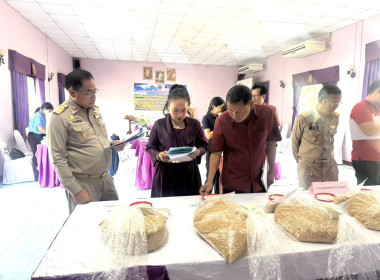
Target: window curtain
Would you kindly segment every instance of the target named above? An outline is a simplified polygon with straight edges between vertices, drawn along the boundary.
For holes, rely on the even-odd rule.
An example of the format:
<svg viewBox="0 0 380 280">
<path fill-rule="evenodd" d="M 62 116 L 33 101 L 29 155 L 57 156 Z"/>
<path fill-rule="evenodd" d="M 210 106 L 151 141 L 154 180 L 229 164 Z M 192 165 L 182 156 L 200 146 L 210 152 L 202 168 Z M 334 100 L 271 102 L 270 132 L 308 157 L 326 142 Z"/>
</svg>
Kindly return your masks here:
<svg viewBox="0 0 380 280">
<path fill-rule="evenodd" d="M 9 61 L 8 66 L 11 72 L 12 88 L 14 124 L 14 128 L 18 130 L 26 140 L 26 135 L 25 128 L 28 127 L 29 121 L 29 108 L 28 99 L 27 80 L 27 76 L 31 76 L 38 80 L 40 90 L 41 101 L 45 99 L 45 89 L 44 85 L 45 75 L 45 66 L 32 59 L 25 56 L 13 50 L 8 50 L 8 57 Z"/>
<path fill-rule="evenodd" d="M 293 105 L 292 128 L 293 130 L 294 121 L 298 114 L 299 104 L 299 100 L 302 86 L 317 84 L 336 84 L 339 80 L 339 66 L 332 66 L 332 67 L 316 70 L 309 71 L 293 75 Z"/>
<path fill-rule="evenodd" d="M 363 85 L 362 99 L 366 98 L 368 94 L 368 88 L 371 83 L 376 80 L 380 78 L 380 40 L 369 43 L 367 45 L 366 43 L 365 56 L 365 67 Z"/>
<path fill-rule="evenodd" d="M 269 92 L 270 94 L 269 85 L 269 81 L 264 81 L 266 82 L 259 82 L 255 84 L 266 87 L 267 91 L 266 97 L 264 101 L 266 103 L 268 103 L 269 99 Z"/>
<path fill-rule="evenodd" d="M 29 109 L 28 102 L 23 102 L 20 100 L 28 100 L 27 77 L 27 75 L 15 71 L 11 71 L 12 89 L 13 98 L 14 112 L 14 127 L 20 132 L 24 139 L 26 139 L 26 133 L 25 129 L 29 124 Z"/>
<path fill-rule="evenodd" d="M 66 75 L 65 75 L 61 73 L 57 73 L 58 84 L 59 92 L 59 104 L 62 104 L 65 100 L 65 85 Z"/>
</svg>

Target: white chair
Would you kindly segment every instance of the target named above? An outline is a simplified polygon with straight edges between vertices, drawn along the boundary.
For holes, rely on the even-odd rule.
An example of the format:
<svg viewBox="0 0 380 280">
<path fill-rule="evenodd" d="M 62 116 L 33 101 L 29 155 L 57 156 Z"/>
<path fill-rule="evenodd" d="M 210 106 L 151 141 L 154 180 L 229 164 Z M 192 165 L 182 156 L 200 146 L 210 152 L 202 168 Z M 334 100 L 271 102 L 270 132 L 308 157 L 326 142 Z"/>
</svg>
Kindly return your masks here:
<svg viewBox="0 0 380 280">
<path fill-rule="evenodd" d="M 13 160 L 10 158 L 6 143 L 4 143 L 0 138 L 0 148 L 1 154 L 4 160 L 3 179 L 3 184 L 11 184 L 30 181 L 34 181 L 34 176 L 32 164 L 32 156 L 28 156 L 21 158 Z"/>
<path fill-rule="evenodd" d="M 33 154 L 30 148 L 28 148 L 28 147 L 22 136 L 18 130 L 14 130 L 14 139 L 16 144 L 16 148 L 23 152 L 25 155 L 26 156 L 33 156 Z"/>
</svg>

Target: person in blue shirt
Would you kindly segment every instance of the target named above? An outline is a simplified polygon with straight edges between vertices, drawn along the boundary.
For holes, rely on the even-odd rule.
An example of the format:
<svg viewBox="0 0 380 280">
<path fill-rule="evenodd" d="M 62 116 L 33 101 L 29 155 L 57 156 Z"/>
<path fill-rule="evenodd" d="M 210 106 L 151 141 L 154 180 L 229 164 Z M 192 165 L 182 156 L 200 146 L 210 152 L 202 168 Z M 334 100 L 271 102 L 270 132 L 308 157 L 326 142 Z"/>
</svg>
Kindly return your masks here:
<svg viewBox="0 0 380 280">
<path fill-rule="evenodd" d="M 48 102 L 44 102 L 39 109 L 38 107 L 34 114 L 29 123 L 28 141 L 33 153 L 33 161 L 34 181 L 38 181 L 39 174 L 37 168 L 37 159 L 35 155 L 37 149 L 37 145 L 41 143 L 41 141 L 46 134 L 46 115 L 50 113 L 54 108 L 52 104 Z"/>
</svg>

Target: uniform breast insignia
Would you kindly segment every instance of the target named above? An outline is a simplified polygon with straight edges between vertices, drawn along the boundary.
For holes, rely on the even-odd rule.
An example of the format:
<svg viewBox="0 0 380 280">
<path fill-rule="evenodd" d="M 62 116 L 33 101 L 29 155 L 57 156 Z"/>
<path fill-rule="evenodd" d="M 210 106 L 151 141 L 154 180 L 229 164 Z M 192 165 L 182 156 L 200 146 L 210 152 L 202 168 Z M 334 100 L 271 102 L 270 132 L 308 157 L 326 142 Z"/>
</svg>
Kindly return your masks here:
<svg viewBox="0 0 380 280">
<path fill-rule="evenodd" d="M 309 129 L 312 130 L 319 130 L 319 128 L 318 123 L 314 122 L 310 123 Z"/>
<path fill-rule="evenodd" d="M 316 137 L 312 137 L 311 140 L 312 142 L 316 142 Z"/>
<path fill-rule="evenodd" d="M 88 140 L 88 137 L 86 133 L 83 133 L 83 140 L 86 141 Z"/>
<path fill-rule="evenodd" d="M 70 120 L 74 123 L 78 123 L 83 121 L 78 117 L 73 115 L 70 115 Z"/>
<path fill-rule="evenodd" d="M 337 117 L 341 116 L 340 115 L 338 112 L 334 112 L 333 115 Z"/>
<path fill-rule="evenodd" d="M 330 125 L 330 129 L 332 129 L 332 130 L 336 128 L 338 126 L 334 125 Z"/>
<path fill-rule="evenodd" d="M 58 108 L 53 111 L 55 113 L 59 115 L 60 114 L 68 108 L 68 105 L 64 103 L 59 106 L 58 107 Z"/>
</svg>

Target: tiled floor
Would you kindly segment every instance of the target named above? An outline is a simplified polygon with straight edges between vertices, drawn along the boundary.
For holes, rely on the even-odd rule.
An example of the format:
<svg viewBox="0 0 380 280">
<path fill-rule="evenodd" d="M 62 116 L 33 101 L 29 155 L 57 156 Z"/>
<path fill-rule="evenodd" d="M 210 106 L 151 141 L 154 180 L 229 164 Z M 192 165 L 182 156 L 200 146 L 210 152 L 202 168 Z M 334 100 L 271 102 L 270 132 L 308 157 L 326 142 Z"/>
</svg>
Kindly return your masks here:
<svg viewBox="0 0 380 280">
<path fill-rule="evenodd" d="M 38 183 L 30 182 L 11 185 L 0 185 L 0 280 L 9 280 L 30 279 L 32 274 L 67 217 L 68 213 L 65 194 L 63 190 L 59 188 L 40 188 Z M 134 176 L 129 174 L 134 174 L 135 159 L 126 157 L 120 163 L 118 174 L 114 177 L 121 201 L 127 197 L 142 198 L 150 197 L 150 191 L 136 190 L 134 186 Z M 355 181 L 354 173 L 352 168 L 348 166 L 340 166 L 340 179 L 343 180 Z M 205 178 L 204 157 L 200 169 L 203 182 Z"/>
</svg>

